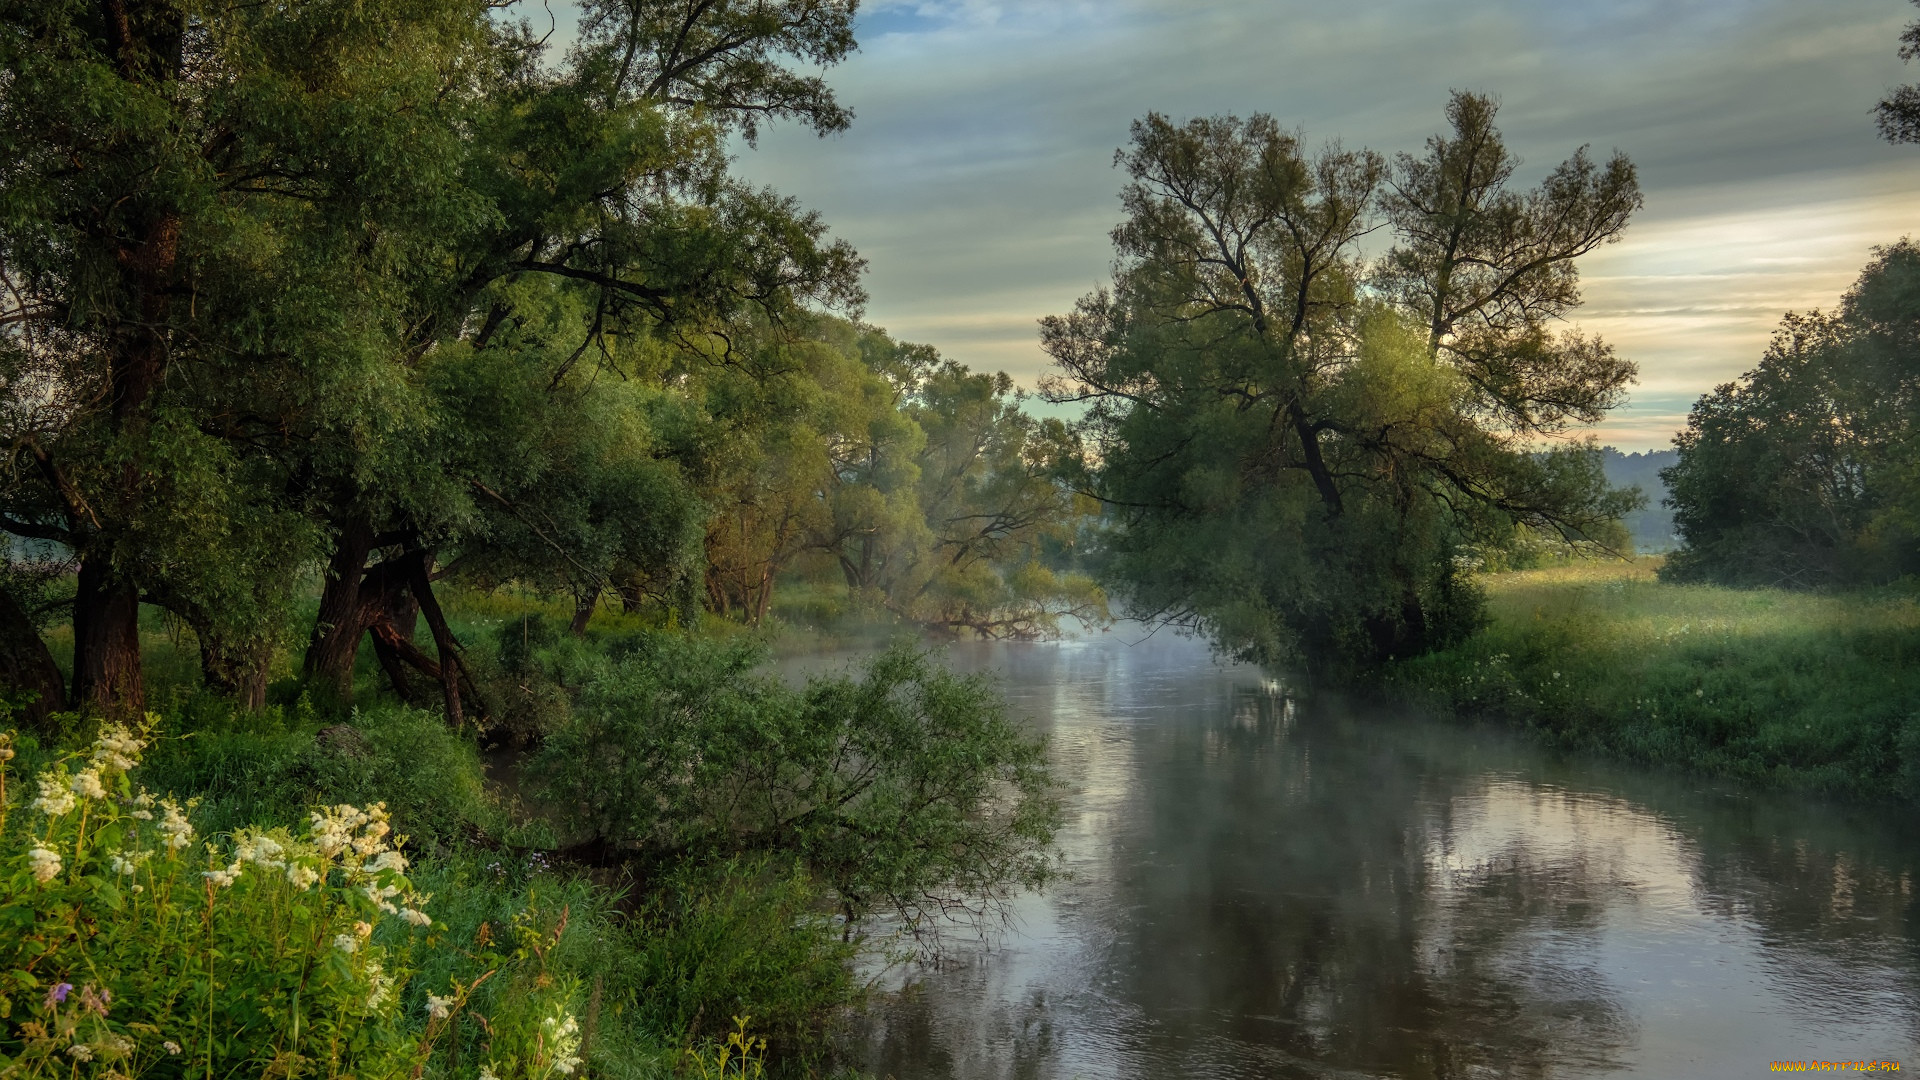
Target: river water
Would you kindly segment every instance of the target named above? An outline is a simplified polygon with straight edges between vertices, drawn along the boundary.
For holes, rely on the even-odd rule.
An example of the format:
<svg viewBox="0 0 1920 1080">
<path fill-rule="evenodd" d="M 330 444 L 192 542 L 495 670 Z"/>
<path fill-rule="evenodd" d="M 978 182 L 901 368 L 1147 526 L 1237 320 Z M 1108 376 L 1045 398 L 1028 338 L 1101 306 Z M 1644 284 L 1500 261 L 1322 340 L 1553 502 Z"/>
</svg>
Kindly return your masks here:
<svg viewBox="0 0 1920 1080">
<path fill-rule="evenodd" d="M 1010 930 L 955 947 L 939 970 L 899 967 L 850 1048 L 855 1065 L 898 1080 L 973 1078 L 1762 1076 L 1773 1060 L 1892 1061 L 1920 1070 L 1920 836 L 1907 809 L 1846 807 L 1553 755 L 1500 730 L 1442 724 L 1292 696 L 1253 668 L 1216 664 L 1200 642 L 1127 629 L 1057 644 L 966 644 L 950 650 L 955 668 L 997 672 L 1009 701 L 1044 735 L 1069 796 L 1061 844 L 1071 881 L 1018 902 Z"/>
</svg>

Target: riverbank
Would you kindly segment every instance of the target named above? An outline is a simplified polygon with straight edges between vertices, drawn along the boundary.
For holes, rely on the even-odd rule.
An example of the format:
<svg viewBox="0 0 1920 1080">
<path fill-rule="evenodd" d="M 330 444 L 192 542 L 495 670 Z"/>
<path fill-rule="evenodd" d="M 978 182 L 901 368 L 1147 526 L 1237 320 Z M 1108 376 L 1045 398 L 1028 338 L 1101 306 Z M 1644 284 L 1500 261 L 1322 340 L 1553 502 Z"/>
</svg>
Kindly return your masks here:
<svg viewBox="0 0 1920 1080">
<path fill-rule="evenodd" d="M 1486 577 L 1491 624 L 1457 647 L 1390 666 L 1379 689 L 1444 715 L 1495 717 L 1523 724 L 1551 743 L 1765 785 L 1877 799 L 1920 797 L 1920 650 L 1920 598 L 1895 590 L 1834 595 L 1665 584 L 1655 579 L 1658 557 L 1623 563 L 1586 563 Z"/>
<path fill-rule="evenodd" d="M 601 608 L 582 635 L 569 634 L 570 606 L 518 590 L 445 590 L 441 599 L 470 677 L 469 717 L 485 714 L 487 731 L 448 726 L 416 677 L 410 706 L 363 647 L 350 701 L 300 679 L 294 647 L 275 656 L 263 709 L 245 709 L 201 684 L 193 633 L 146 609 L 141 625 L 152 729 L 126 781 L 184 805 L 184 822 L 220 852 L 210 871 L 235 888 L 237 918 L 272 909 L 289 885 L 244 872 L 244 836 L 266 829 L 283 847 L 305 841 L 312 808 L 381 807 L 392 836 L 404 836 L 409 880 L 443 902 L 388 927 L 378 892 L 337 904 L 341 926 L 375 928 L 351 975 L 365 984 L 367 1023 L 405 1035 L 410 1075 L 466 1080 L 513 1049 L 503 1022 L 577 1023 L 577 1058 L 595 1076 L 856 1076 L 835 1064 L 834 1040 L 868 998 L 861 966 L 935 944 L 894 930 L 962 913 L 921 903 L 929 895 L 974 901 L 981 912 L 1046 879 L 1055 798 L 1041 752 L 984 682 L 954 678 L 910 649 L 880 652 L 858 671 L 822 673 L 795 685 L 763 675 L 770 650 L 800 634 L 782 619 L 756 629 L 708 617 L 691 633 L 671 631 L 674 619 Z M 14 738 L 16 776 L 86 768 L 100 727 L 82 714 L 58 714 Z M 0 864 L 28 859 L 59 815 L 30 783 L 5 784 L 6 756 L 0 756 Z M 86 955 L 115 994 L 147 977 L 168 953 L 107 942 Z M 110 827 L 95 814 L 55 850 L 81 881 L 113 852 L 85 830 Z M 18 875 L 0 889 L 0 916 L 66 901 Z M 197 847 L 175 860 L 169 847 L 163 875 L 142 888 L 201 884 Z M 185 1052 L 207 1056 L 230 1018 L 223 1012 L 194 1030 L 215 1032 Z M 0 1022 L 0 1059 L 16 1053 L 23 1035 Z M 57 662 L 70 657 L 70 628 L 50 632 Z M 266 985 L 274 972 L 243 966 L 237 978 Z M 244 1057 L 273 1041 L 222 1041 Z M 751 776 L 753 791 L 716 797 Z M 834 798 L 807 810 L 812 793 L 832 790 Z M 118 933 L 130 926 L 116 914 L 99 914 Z M 313 1030 L 313 1017 L 295 1017 L 292 1030 Z M 0 699 L 0 741 L 12 724 Z M 395 1075 L 376 1062 L 363 1075 Z"/>
</svg>

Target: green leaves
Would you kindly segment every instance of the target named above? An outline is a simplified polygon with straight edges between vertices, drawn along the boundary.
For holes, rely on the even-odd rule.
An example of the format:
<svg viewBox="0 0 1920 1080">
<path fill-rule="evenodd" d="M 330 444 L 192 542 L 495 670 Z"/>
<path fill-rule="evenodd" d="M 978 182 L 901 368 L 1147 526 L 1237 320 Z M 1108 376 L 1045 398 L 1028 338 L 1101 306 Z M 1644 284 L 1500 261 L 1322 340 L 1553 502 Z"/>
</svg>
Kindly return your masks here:
<svg viewBox="0 0 1920 1080">
<path fill-rule="evenodd" d="M 1051 401 L 1087 404 L 1082 430 L 1091 489 L 1108 504 L 1104 578 L 1132 614 L 1205 628 L 1223 648 L 1258 661 L 1344 667 L 1427 650 L 1476 626 L 1475 591 L 1460 579 L 1457 553 L 1507 545 L 1524 528 L 1587 547 L 1612 543 L 1625 501 L 1607 490 L 1587 448 L 1537 455 L 1533 439 L 1600 418 L 1635 370 L 1598 340 L 1552 327 L 1579 302 L 1573 260 L 1616 236 L 1640 201 L 1631 163 L 1619 155 L 1602 167 L 1579 151 L 1532 193 L 1506 190 L 1514 165 L 1492 124 L 1492 101 L 1456 93 L 1447 110 L 1453 132 L 1430 139 L 1425 156 L 1399 155 L 1391 171 L 1378 155 L 1332 145 L 1315 155 L 1267 116 L 1140 120 L 1116 160 L 1127 172 L 1113 286 L 1082 299 L 1071 314 L 1043 320 L 1040 340 L 1062 373 L 1043 387 Z M 1386 225 L 1397 243 L 1369 265 L 1360 239 Z"/>
<path fill-rule="evenodd" d="M 989 685 L 943 671 L 922 652 L 896 648 L 872 660 L 862 677 L 813 678 L 801 692 L 753 672 L 763 656 L 756 649 L 660 634 L 648 637 L 586 685 L 573 721 L 550 735 L 535 765 L 552 805 L 564 807 L 576 842 L 599 842 L 640 858 L 708 851 L 774 850 L 797 856 L 853 916 L 886 908 L 918 922 L 949 904 L 958 911 L 989 905 L 1050 878 L 1048 851 L 1058 811 L 1041 748 L 1010 721 Z"/>
<path fill-rule="evenodd" d="M 1662 577 L 1727 584 L 1823 587 L 1885 583 L 1920 569 L 1920 456 L 1915 453 L 1912 419 L 1920 382 L 1920 250 L 1905 241 L 1879 250 L 1835 314 L 1788 315 L 1757 367 L 1698 399 L 1677 442 L 1681 460 L 1663 473 L 1685 547 L 1669 559 Z"/>
</svg>

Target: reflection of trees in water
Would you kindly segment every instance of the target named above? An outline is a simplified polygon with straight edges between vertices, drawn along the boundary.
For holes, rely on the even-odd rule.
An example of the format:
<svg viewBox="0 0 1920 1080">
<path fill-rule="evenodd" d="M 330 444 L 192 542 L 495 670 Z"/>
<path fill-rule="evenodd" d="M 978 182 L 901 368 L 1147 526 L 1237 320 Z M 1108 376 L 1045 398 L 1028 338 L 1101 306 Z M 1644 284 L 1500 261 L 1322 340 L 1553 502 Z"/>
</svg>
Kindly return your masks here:
<svg viewBox="0 0 1920 1080">
<path fill-rule="evenodd" d="M 1539 1075 L 1571 1063 L 1602 1064 L 1630 1041 L 1628 1016 L 1585 957 L 1612 879 L 1575 849 L 1546 861 L 1522 839 L 1483 854 L 1467 867 L 1436 866 L 1435 854 L 1448 850 L 1456 796 L 1473 794 L 1480 776 L 1440 774 L 1360 727 L 1317 716 L 1291 726 L 1284 701 L 1250 693 L 1227 724 L 1162 727 L 1142 732 L 1141 767 L 1161 774 L 1141 779 L 1143 833 L 1132 842 L 1172 857 L 1120 856 L 1115 903 L 1123 909 L 1188 914 L 1139 922 L 1118 932 L 1107 966 L 1130 980 L 1122 994 L 1162 1021 L 1141 1034 L 1143 1056 L 1165 1063 L 1214 1038 L 1272 1048 L 1272 1060 L 1410 1076 Z"/>
<path fill-rule="evenodd" d="M 992 963 L 941 978 L 966 992 L 904 999 L 882 1013 L 871 1071 L 898 1076 L 1304 1076 L 1385 1074 L 1405 1077 L 1546 1076 L 1615 1068 L 1635 1051 L 1635 1022 L 1600 964 L 1602 938 L 1626 916 L 1686 912 L 1754 928 L 1780 998 L 1803 1001 L 1815 1021 L 1840 1009 L 1912 1019 L 1920 991 L 1920 932 L 1912 896 L 1917 845 L 1878 811 L 1825 808 L 1798 799 L 1726 794 L 1686 778 L 1544 756 L 1513 740 L 1481 738 L 1454 726 L 1358 718 L 1329 704 L 1296 717 L 1282 699 L 1248 688 L 1228 708 L 1195 702 L 1191 721 L 1143 724 L 1128 731 L 1124 806 L 1106 806 L 1096 876 L 1054 896 L 1075 946 L 1016 972 Z"/>
<path fill-rule="evenodd" d="M 1631 776 L 1619 786 L 1623 794 L 1673 822 L 1699 852 L 1694 870 L 1695 902 L 1703 912 L 1756 927 L 1773 984 L 1782 999 L 1812 1017 L 1876 1015 L 1901 1017 L 1909 1040 L 1920 1041 L 1920 909 L 1914 894 L 1920 867 L 1911 810 L 1905 807 L 1826 804 L 1787 795 L 1731 789 L 1705 792 L 1672 777 Z"/>
</svg>

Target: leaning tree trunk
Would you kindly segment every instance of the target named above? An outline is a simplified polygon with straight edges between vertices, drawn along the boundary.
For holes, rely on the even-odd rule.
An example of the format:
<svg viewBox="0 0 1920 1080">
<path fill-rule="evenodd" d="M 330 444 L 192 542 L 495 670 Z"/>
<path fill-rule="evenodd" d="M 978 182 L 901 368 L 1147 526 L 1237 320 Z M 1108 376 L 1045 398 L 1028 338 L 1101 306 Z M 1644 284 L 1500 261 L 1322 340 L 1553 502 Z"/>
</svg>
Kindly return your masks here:
<svg viewBox="0 0 1920 1080">
<path fill-rule="evenodd" d="M 416 555 L 408 554 L 396 560 L 383 562 L 368 572 L 362 586 L 362 595 L 371 614 L 367 621 L 376 658 L 395 692 L 407 705 L 418 706 L 423 702 L 408 673 L 409 665 L 424 670 L 437 682 L 438 670 L 430 662 L 422 667 L 425 657 L 412 644 L 418 622 L 419 604 L 411 589 L 411 577 L 405 564 Z"/>
<path fill-rule="evenodd" d="M 464 711 L 460 685 L 463 666 L 457 652 L 458 646 L 433 593 L 426 553 L 416 553 L 406 567 L 410 585 L 421 614 L 425 617 L 435 642 L 447 722 L 457 727 L 464 723 Z"/>
<path fill-rule="evenodd" d="M 331 688 L 342 702 L 351 701 L 354 666 L 361 638 L 368 628 L 363 613 L 362 588 L 366 562 L 375 538 L 372 527 L 361 522 L 354 522 L 341 529 L 325 575 L 320 605 L 302 668 L 306 678 Z"/>
<path fill-rule="evenodd" d="M 97 709 L 112 720 L 134 720 L 144 713 L 145 705 L 138 626 L 138 593 L 134 586 L 113 573 L 104 556 L 83 557 L 77 577 L 78 590 L 74 602 L 74 664 L 72 702 L 76 707 Z"/>
<path fill-rule="evenodd" d="M 0 685 L 19 702 L 16 714 L 28 729 L 45 731 L 48 714 L 67 708 L 62 673 L 27 613 L 9 592 L 0 589 Z"/>
<path fill-rule="evenodd" d="M 576 591 L 574 609 L 569 629 L 571 634 L 576 637 L 584 637 L 591 618 L 597 606 L 602 591 L 600 586 L 596 584 Z"/>
</svg>

